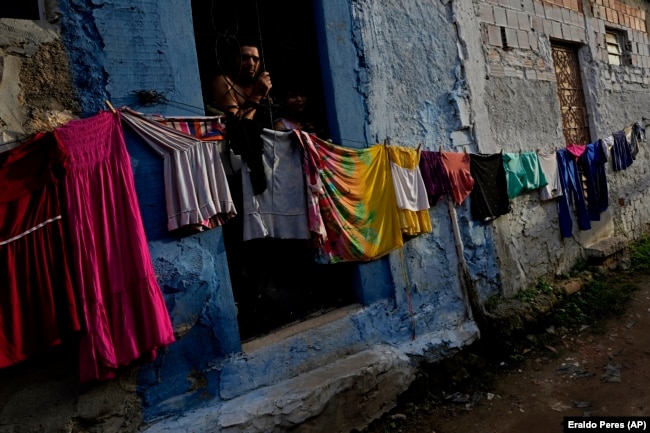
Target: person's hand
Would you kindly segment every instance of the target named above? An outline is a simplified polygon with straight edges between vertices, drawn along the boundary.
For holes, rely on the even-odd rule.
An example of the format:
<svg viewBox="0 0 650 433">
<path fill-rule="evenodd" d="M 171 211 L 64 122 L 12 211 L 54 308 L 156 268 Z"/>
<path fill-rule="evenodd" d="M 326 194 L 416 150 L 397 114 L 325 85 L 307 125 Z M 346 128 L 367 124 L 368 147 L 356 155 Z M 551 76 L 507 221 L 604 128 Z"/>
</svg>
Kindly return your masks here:
<svg viewBox="0 0 650 433">
<path fill-rule="evenodd" d="M 253 96 L 260 99 L 267 96 L 272 86 L 270 75 L 269 73 L 265 71 L 260 74 L 254 83 L 252 95 Z"/>
</svg>

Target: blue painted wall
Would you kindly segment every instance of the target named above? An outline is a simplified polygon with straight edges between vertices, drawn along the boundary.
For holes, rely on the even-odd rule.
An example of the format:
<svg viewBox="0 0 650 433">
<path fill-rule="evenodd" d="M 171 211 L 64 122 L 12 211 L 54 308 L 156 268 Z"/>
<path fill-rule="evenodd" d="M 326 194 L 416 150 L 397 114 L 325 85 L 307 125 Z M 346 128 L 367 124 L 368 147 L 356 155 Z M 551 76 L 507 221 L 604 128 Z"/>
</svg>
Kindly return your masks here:
<svg viewBox="0 0 650 433">
<path fill-rule="evenodd" d="M 189 115 L 203 114 L 201 94 L 189 0 L 140 1 L 136 4 L 127 0 L 106 1 L 61 0 L 62 38 L 67 49 L 84 116 L 90 116 L 105 108 L 104 100 L 109 99 L 115 107 L 126 105 L 146 113 Z M 238 333 L 235 306 L 231 291 L 221 228 L 182 238 L 173 238 L 167 232 L 162 159 L 125 126 L 125 135 L 133 169 L 139 203 L 156 273 L 170 313 L 178 340 L 159 356 L 156 362 L 141 368 L 139 384 L 145 407 L 157 405 L 173 396 L 184 396 L 185 405 L 205 394 L 206 389 L 195 387 L 196 372 L 204 371 L 209 362 L 241 349 Z M 159 94 L 162 98 L 155 104 L 143 106 L 136 93 L 143 90 Z"/>
<path fill-rule="evenodd" d="M 155 268 L 179 340 L 161 353 L 156 361 L 141 368 L 138 383 L 146 421 L 195 407 L 211 405 L 287 379 L 378 344 L 405 345 L 417 356 L 440 345 L 453 348 L 479 332 L 466 313 L 457 277 L 457 261 L 446 207 L 439 206 L 431 210 L 435 233 L 412 240 L 400 252 L 357 267 L 355 283 L 359 309 L 337 321 L 278 341 L 251 353 L 242 353 L 221 230 L 217 229 L 184 238 L 175 238 L 166 233 L 162 161 L 129 131 L 125 130 L 139 201 Z M 145 0 L 134 3 L 127 0 L 61 0 L 62 38 L 66 45 L 84 115 L 89 116 L 104 108 L 104 99 L 110 99 L 115 106 L 126 105 L 146 113 L 197 115 L 201 105 L 201 90 L 194 44 L 189 0 Z M 357 147 L 372 145 L 368 137 L 378 137 L 376 111 L 386 110 L 374 87 L 372 65 L 381 62 L 381 52 L 366 44 L 369 33 L 349 0 L 315 1 L 330 125 L 342 144 Z M 486 232 L 468 224 L 465 235 L 476 257 L 485 253 Z M 142 105 L 136 94 L 144 89 L 161 97 L 152 105 Z M 476 271 L 485 279 L 494 278 L 493 263 L 486 261 Z M 448 119 L 431 130 L 450 129 L 454 119 Z M 456 49 L 453 39 L 445 39 L 446 49 Z M 432 93 L 431 100 L 439 100 L 441 95 Z M 427 99 L 421 106 L 431 107 Z M 454 67 L 439 65 L 440 70 Z"/>
<path fill-rule="evenodd" d="M 366 111 L 365 102 L 359 89 L 361 83 L 358 75 L 360 64 L 363 60 L 352 41 L 352 26 L 351 7 L 348 0 L 314 0 L 314 11 L 318 37 L 324 89 L 326 94 L 326 101 L 328 118 L 333 141 L 339 144 L 351 147 L 365 147 L 367 140 L 365 129 L 366 121 Z"/>
</svg>

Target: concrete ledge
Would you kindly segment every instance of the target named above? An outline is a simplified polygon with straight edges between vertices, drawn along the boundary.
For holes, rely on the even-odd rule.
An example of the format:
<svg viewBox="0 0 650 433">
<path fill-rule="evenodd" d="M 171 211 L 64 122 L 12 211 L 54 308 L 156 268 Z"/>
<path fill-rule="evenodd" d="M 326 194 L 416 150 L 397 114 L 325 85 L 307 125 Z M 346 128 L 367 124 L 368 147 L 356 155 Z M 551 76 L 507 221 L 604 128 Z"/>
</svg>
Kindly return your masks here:
<svg viewBox="0 0 650 433">
<path fill-rule="evenodd" d="M 604 239 L 597 242 L 586 247 L 585 250 L 587 257 L 592 258 L 606 258 L 622 250 L 627 246 L 627 242 L 626 238 L 622 237 L 612 237 L 610 238 Z"/>
<path fill-rule="evenodd" d="M 186 433 L 285 432 L 300 426 L 300 431 L 308 433 L 349 431 L 354 428 L 361 429 L 395 405 L 397 396 L 406 390 L 414 379 L 417 366 L 407 355 L 390 346 L 380 346 L 350 356 L 320 368 L 275 385 L 266 387 L 216 405 L 188 412 L 178 417 L 163 420 L 145 429 L 145 433 L 157 433 L 182 432 Z"/>
<path fill-rule="evenodd" d="M 323 326 L 360 311 L 363 307 L 358 304 L 353 304 L 326 313 L 307 320 L 304 320 L 294 324 L 289 325 L 273 332 L 268 335 L 258 338 L 250 340 L 242 344 L 242 349 L 244 353 L 252 353 L 265 347 L 271 346 L 303 332 Z"/>
<path fill-rule="evenodd" d="M 398 396 L 408 389 L 422 363 L 434 362 L 479 338 L 479 330 L 473 321 L 460 322 L 455 327 L 421 335 L 414 340 L 397 346 L 381 343 L 353 354 L 340 354 L 337 359 L 321 358 L 318 367 L 292 377 L 265 386 L 259 383 L 267 379 L 259 376 L 261 370 L 256 367 L 248 372 L 246 364 L 255 362 L 253 358 L 230 359 L 231 365 L 221 366 L 221 396 L 207 402 L 204 407 L 159 420 L 142 430 L 146 433 L 240 433 L 301 431 L 307 433 L 329 433 L 346 432 L 356 429 L 361 430 L 396 404 Z M 339 335 L 340 331 L 335 322 L 323 327 L 331 334 Z M 312 344 L 326 344 L 316 336 L 311 335 Z M 244 387 L 250 381 L 257 383 L 255 387 Z M 293 352 L 290 356 L 296 357 L 300 354 Z M 263 357 L 266 364 L 270 358 Z M 246 383 L 237 385 L 237 381 Z"/>
<path fill-rule="evenodd" d="M 594 270 L 602 272 L 617 269 L 625 269 L 629 267 L 629 257 L 627 251 L 627 239 L 623 237 L 612 237 L 597 242 L 585 248 L 587 259 L 587 264 Z"/>
</svg>

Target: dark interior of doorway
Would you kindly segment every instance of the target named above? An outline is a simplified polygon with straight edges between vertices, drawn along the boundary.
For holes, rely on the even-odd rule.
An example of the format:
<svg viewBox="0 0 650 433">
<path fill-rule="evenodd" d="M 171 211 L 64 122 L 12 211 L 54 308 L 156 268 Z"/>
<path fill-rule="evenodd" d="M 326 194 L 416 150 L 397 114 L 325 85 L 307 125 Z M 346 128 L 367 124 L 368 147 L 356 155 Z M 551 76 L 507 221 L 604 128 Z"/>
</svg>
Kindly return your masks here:
<svg viewBox="0 0 650 433">
<path fill-rule="evenodd" d="M 353 282 L 353 264 L 320 265 L 315 263 L 313 246 L 309 240 L 262 239 L 241 242 L 241 215 L 222 226 L 233 292 L 237 306 L 241 341 L 264 335 L 275 329 L 355 302 Z M 261 41 L 263 67 L 271 74 L 273 85 L 271 96 L 276 101 L 289 84 L 299 79 L 308 92 L 308 106 L 312 110 L 311 117 L 326 128 L 324 101 L 311 1 L 302 0 L 269 1 L 265 0 L 192 0 L 193 17 L 197 52 L 205 102 L 209 103 L 209 85 L 213 77 L 221 72 L 227 59 L 223 58 L 224 44 L 249 40 Z M 240 180 L 228 178 L 234 198 L 239 195 Z"/>
<path fill-rule="evenodd" d="M 212 78 L 227 68 L 230 60 L 228 54 L 230 47 L 242 42 L 253 41 L 258 42 L 261 49 L 262 66 L 271 76 L 273 87 L 270 93 L 274 118 L 281 114 L 282 97 L 287 88 L 299 84 L 308 94 L 308 116 L 319 125 L 323 135 L 327 135 L 327 122 L 315 28 L 314 23 L 312 2 L 308 0 L 192 0 L 192 5 L 196 44 L 204 101 L 210 103 L 209 89 Z"/>
<path fill-rule="evenodd" d="M 20 2 L 11 2 L 6 0 L 0 3 L 0 18 L 9 18 L 31 20 L 39 20 L 39 11 L 38 0 L 28 0 Z"/>
</svg>

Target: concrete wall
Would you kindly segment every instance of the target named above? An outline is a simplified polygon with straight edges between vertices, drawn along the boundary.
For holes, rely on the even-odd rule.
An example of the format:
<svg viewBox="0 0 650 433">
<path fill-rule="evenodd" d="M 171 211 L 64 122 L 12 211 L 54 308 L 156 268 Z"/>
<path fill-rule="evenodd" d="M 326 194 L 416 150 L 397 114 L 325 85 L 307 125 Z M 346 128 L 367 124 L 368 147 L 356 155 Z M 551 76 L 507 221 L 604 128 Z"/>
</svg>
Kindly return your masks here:
<svg viewBox="0 0 650 433">
<path fill-rule="evenodd" d="M 648 6 L 646 1 L 612 1 L 607 8 L 597 1 L 571 2 L 570 7 L 561 7 L 550 1 L 529 0 L 513 2 L 482 1 L 477 6 L 476 13 L 481 26 L 486 82 L 482 97 L 487 108 L 491 132 L 489 151 L 550 151 L 563 146 L 562 121 L 557 94 L 557 87 L 551 54 L 551 40 L 574 44 L 578 48 L 592 141 L 602 138 L 648 116 L 648 37 L 645 20 Z M 505 293 L 513 293 L 545 275 L 563 272 L 583 256 L 583 247 L 601 239 L 613 236 L 623 236 L 632 241 L 646 230 L 647 203 L 643 198 L 649 180 L 642 164 L 637 163 L 624 172 L 613 173 L 609 164 L 607 173 L 611 206 L 588 231 L 575 230 L 572 238 L 561 239 L 557 234 L 558 222 L 556 202 L 540 202 L 537 194 L 529 194 L 513 199 L 513 212 L 495 222 L 495 239 L 501 259 Z M 632 43 L 632 66 L 617 66 L 608 64 L 604 40 L 605 27 L 626 31 Z M 506 37 L 508 48 L 503 49 L 502 30 Z M 646 154 L 645 148 L 639 157 L 642 162 Z"/>
<path fill-rule="evenodd" d="M 71 82 L 68 61 L 63 47 L 58 36 L 59 28 L 57 24 L 59 17 L 52 2 L 48 1 L 43 12 L 43 19 L 36 21 L 9 19 L 0 19 L 0 101 L 0 142 L 5 143 L 0 149 L 13 147 L 12 141 L 42 130 L 49 130 L 70 120 L 79 110 L 74 89 Z"/>
<path fill-rule="evenodd" d="M 589 49 L 584 51 L 588 74 L 588 91 L 591 98 L 596 101 L 593 115 L 594 123 L 592 128 L 598 137 L 606 136 L 635 120 L 647 124 L 650 117 L 648 106 L 650 102 L 650 64 L 649 39 L 647 29 L 650 8 L 647 2 L 637 0 L 624 3 L 617 2 L 607 9 L 602 5 L 592 6 L 589 11 L 594 18 L 587 21 L 587 35 L 590 39 Z M 650 180 L 644 163 L 650 155 L 647 148 L 643 147 L 635 163 L 622 175 L 615 173 L 608 177 L 610 188 L 611 215 L 615 234 L 631 239 L 636 239 L 648 230 L 648 198 L 646 193 Z M 604 41 L 605 27 L 626 32 L 631 45 L 631 65 L 627 66 L 608 65 Z"/>
<path fill-rule="evenodd" d="M 127 130 L 126 135 L 140 206 L 156 272 L 172 318 L 177 340 L 152 363 L 126 367 L 116 380 L 79 388 L 76 381 L 75 348 L 64 345 L 43 357 L 0 372 L 0 431 L 24 432 L 31 431 L 225 431 L 343 431 L 360 428 L 394 404 L 396 396 L 409 386 L 421 361 L 435 361 L 481 336 L 468 308 L 462 271 L 467 270 L 483 300 L 493 295 L 510 296 L 541 278 L 565 271 L 582 255 L 584 245 L 603 236 L 622 235 L 632 239 L 646 231 L 650 204 L 646 200 L 649 181 L 642 162 L 649 156 L 645 148 L 629 171 L 609 174 L 611 207 L 600 226 L 565 240 L 559 236 L 556 202 L 540 202 L 535 192 L 513 199 L 513 212 L 488 223 L 471 220 L 468 201 L 458 208 L 443 200 L 430 210 L 433 232 L 408 241 L 402 249 L 355 269 L 357 303 L 241 345 L 221 229 L 176 239 L 166 233 L 161 160 Z M 569 9 L 538 1 L 420 1 L 318 0 L 314 2 L 330 124 L 336 141 L 354 148 L 384 142 L 426 149 L 488 153 L 539 149 L 546 152 L 564 145 L 549 38 L 583 43 L 580 54 L 594 140 L 647 115 L 648 39 L 635 10 L 644 10 L 646 2 L 632 1 L 616 6 L 635 19 L 633 67 L 608 66 L 602 50 L 604 20 L 594 16 L 591 2 L 571 2 Z M 0 20 L 0 58 L 3 62 L 0 103 L 0 126 L 4 141 L 47 127 L 32 123 L 42 111 L 89 116 L 105 108 L 105 99 L 149 113 L 201 115 L 201 88 L 193 38 L 190 0 L 142 0 L 135 5 L 126 0 L 62 0 L 48 3 L 49 17 L 40 21 Z M 143 104 L 138 92 L 156 96 L 151 104 Z M 51 73 L 58 85 L 38 78 Z M 502 26 L 511 47 L 503 49 Z"/>
</svg>

